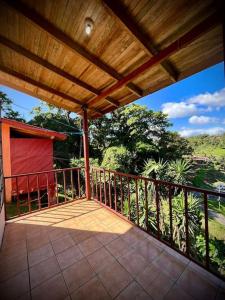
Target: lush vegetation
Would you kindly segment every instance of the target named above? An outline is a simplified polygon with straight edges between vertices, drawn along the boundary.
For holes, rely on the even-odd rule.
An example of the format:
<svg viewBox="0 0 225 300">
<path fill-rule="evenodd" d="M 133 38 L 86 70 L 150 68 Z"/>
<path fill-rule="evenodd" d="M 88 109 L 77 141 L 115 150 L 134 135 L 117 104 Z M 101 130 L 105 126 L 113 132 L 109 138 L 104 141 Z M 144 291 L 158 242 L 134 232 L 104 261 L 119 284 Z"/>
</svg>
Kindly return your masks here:
<svg viewBox="0 0 225 300">
<path fill-rule="evenodd" d="M 194 154 L 199 156 L 203 156 L 215 158 L 221 158 L 225 159 L 225 134 L 218 136 L 201 135 L 199 136 L 190 137 L 188 140 L 190 144 L 194 150 Z"/>
<path fill-rule="evenodd" d="M 225 135 L 218 137 L 201 136 L 185 139 L 170 130 L 171 125 L 166 115 L 161 112 L 154 112 L 143 106 L 133 104 L 118 109 L 112 113 L 105 116 L 100 119 L 90 121 L 90 148 L 91 164 L 127 173 L 143 175 L 151 178 L 169 181 L 180 184 L 187 184 L 205 188 L 213 189 L 218 182 L 225 182 L 225 147 Z M 79 166 L 84 166 L 82 143 L 82 125 L 80 119 L 74 114 L 54 107 L 50 105 L 41 105 L 33 109 L 33 115 L 29 123 L 45 128 L 67 133 L 68 137 L 66 142 L 55 143 L 54 155 L 56 167 Z M 172 235 L 174 246 L 186 252 L 186 235 L 184 211 L 185 205 L 185 199 L 182 189 L 172 189 L 172 206 L 173 228 L 171 233 L 170 222 L 170 209 L 168 199 L 168 189 L 162 185 L 159 189 L 160 233 L 163 239 L 168 241 Z M 137 187 L 135 181 L 130 180 L 130 209 L 128 203 L 128 192 L 124 184 L 124 201 L 118 201 L 118 209 L 126 216 L 130 215 L 132 221 L 137 222 L 137 204 L 139 208 L 139 222 L 142 227 L 157 234 L 157 209 L 155 201 L 155 187 L 152 183 L 148 185 L 149 202 L 147 211 L 144 200 L 144 187 L 143 182 L 139 182 Z M 188 200 L 189 237 L 191 255 L 204 263 L 205 255 L 204 217 L 202 195 L 188 193 Z M 210 216 L 209 222 L 211 267 L 225 275 L 225 226 Z M 3 107 L 6 117 L 24 121 L 19 113 L 13 111 L 10 100 L 2 92 L 0 95 L 3 100 Z M 218 214 L 224 216 L 224 202 L 218 203 L 218 199 L 212 196 L 209 200 L 209 209 Z M 210 160 L 203 164 L 193 161 L 192 157 L 193 153 L 196 155 L 209 156 Z M 139 191 L 138 204 L 136 197 L 136 187 Z M 108 181 L 114 182 L 112 177 Z M 117 181 L 118 188 L 121 183 Z M 70 197 L 70 191 L 66 192 Z"/>
</svg>

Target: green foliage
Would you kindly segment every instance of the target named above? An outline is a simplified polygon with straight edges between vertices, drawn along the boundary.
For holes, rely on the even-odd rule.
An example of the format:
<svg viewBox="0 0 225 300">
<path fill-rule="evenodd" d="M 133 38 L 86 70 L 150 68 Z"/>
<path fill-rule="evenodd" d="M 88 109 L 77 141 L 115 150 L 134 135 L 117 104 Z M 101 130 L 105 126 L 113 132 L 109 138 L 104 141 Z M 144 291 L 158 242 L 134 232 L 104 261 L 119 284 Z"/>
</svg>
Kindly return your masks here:
<svg viewBox="0 0 225 300">
<path fill-rule="evenodd" d="M 182 159 L 178 160 L 178 159 L 174 161 L 170 161 L 168 165 L 168 169 L 169 177 L 171 177 L 174 183 L 184 184 L 188 184 L 189 183 L 189 179 L 191 175 L 192 165 L 190 161 Z"/>
<path fill-rule="evenodd" d="M 83 155 L 83 144 L 82 137 L 83 136 L 79 135 L 80 129 L 80 119 L 75 115 L 70 112 L 66 111 L 62 109 L 58 109 L 51 105 L 43 104 L 33 109 L 33 117 L 29 124 L 45 128 L 59 132 L 63 132 L 67 134 L 67 140 L 62 142 L 63 141 L 55 142 L 54 145 L 54 155 L 56 163 L 56 168 L 64 168 L 69 166 L 71 157 L 75 157 L 79 158 L 79 156 Z"/>
<path fill-rule="evenodd" d="M 70 167 L 84 167 L 85 165 L 84 158 L 72 158 L 70 161 Z M 96 167 L 98 167 L 99 166 L 98 159 L 96 159 L 90 158 L 90 165 Z"/>
<path fill-rule="evenodd" d="M 184 216 L 185 208 L 185 199 L 183 191 L 176 196 L 173 199 L 173 227 L 174 225 L 173 240 L 178 244 L 179 248 L 183 251 L 185 251 L 186 244 L 185 241 L 186 237 L 185 222 L 185 214 Z M 189 234 L 192 239 L 195 239 L 196 235 L 200 232 L 201 228 L 201 213 L 200 209 L 201 205 L 201 201 L 200 199 L 195 197 L 191 194 L 190 194 L 187 199 L 188 205 L 188 220 Z"/>
<path fill-rule="evenodd" d="M 16 120 L 21 122 L 25 122 L 24 118 L 21 116 L 19 112 L 13 110 L 12 105 L 13 102 L 12 101 L 6 94 L 1 91 L 0 92 L 0 101 L 2 106 L 3 116 L 6 118 Z"/>
<path fill-rule="evenodd" d="M 150 159 L 145 162 L 143 174 L 144 176 L 160 180 L 166 180 L 168 176 L 167 177 L 166 171 L 168 167 L 168 162 L 161 159 L 160 158 L 158 162 L 154 161 L 156 160 Z"/>
<path fill-rule="evenodd" d="M 118 147 L 114 146 L 115 147 L 110 147 L 105 151 L 103 159 L 102 164 L 101 166 L 107 169 L 113 169 L 111 170 L 121 171 L 129 173 L 131 171 L 130 168 L 131 154 L 126 148 L 122 146 Z"/>
<path fill-rule="evenodd" d="M 112 113 L 100 119 L 94 120 L 90 123 L 91 156 L 102 159 L 106 149 L 112 147 L 117 147 L 124 146 L 130 153 L 130 166 L 129 168 L 133 174 L 140 174 L 143 170 L 144 160 L 153 159 L 159 160 L 160 156 L 163 159 L 173 159 L 180 158 L 185 154 L 190 154 L 192 150 L 186 139 L 181 138 L 178 134 L 169 132 L 169 128 L 171 125 L 168 121 L 166 115 L 161 112 L 154 112 L 141 105 L 132 104 L 118 109 Z M 127 164 L 125 168 L 120 170 L 124 172 L 127 170 Z"/>
<path fill-rule="evenodd" d="M 170 181 L 174 183 L 182 184 L 186 184 L 189 183 L 189 178 L 190 180 L 192 166 L 191 162 L 183 159 L 178 159 L 173 161 L 167 162 L 169 161 L 164 161 L 161 159 L 157 162 L 154 160 L 150 159 L 145 162 L 143 174 L 144 176 L 160 180 Z"/>
<path fill-rule="evenodd" d="M 209 244 L 209 255 L 211 263 L 217 272 L 218 270 L 220 274 L 225 275 L 225 246 L 224 242 L 214 237 L 210 239 Z M 198 251 L 200 258 L 205 258 L 206 254 L 206 248 L 205 237 L 201 234 L 197 236 L 196 241 L 196 247 Z"/>
<path fill-rule="evenodd" d="M 220 158 L 225 157 L 225 134 L 218 136 L 201 135 L 193 137 L 188 138 L 188 140 L 190 144 L 194 150 L 194 154 L 197 155 L 210 157 L 212 156 L 218 158 Z"/>
</svg>

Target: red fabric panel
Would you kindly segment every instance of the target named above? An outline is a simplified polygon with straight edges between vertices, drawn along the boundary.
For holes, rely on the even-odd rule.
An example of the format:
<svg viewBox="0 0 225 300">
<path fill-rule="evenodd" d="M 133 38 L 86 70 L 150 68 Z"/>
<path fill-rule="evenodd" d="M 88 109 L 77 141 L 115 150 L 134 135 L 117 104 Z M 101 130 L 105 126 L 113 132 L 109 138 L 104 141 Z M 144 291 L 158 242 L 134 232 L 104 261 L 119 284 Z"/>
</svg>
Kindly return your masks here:
<svg viewBox="0 0 225 300">
<path fill-rule="evenodd" d="M 12 175 L 39 172 L 53 169 L 53 144 L 52 140 L 46 139 L 37 139 L 15 138 L 10 138 L 11 158 L 11 167 Z M 39 175 L 39 181 L 40 189 L 47 189 L 47 181 L 49 186 L 54 186 L 54 176 L 52 173 L 48 175 L 44 174 Z M 28 193 L 28 181 L 27 176 L 23 177 L 18 177 L 18 189 L 19 193 Z M 37 176 L 36 175 L 32 176 L 29 176 L 29 191 L 31 192 L 37 190 Z M 16 181 L 14 178 L 12 181 L 12 190 L 16 195 Z"/>
</svg>

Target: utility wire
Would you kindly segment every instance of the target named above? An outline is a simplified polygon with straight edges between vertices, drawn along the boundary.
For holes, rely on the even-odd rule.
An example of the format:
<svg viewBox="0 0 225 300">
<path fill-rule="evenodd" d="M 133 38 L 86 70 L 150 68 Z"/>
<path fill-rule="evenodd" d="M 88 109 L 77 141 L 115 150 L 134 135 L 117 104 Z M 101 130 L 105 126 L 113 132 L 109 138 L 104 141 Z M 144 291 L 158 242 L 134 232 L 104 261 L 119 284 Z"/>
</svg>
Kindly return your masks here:
<svg viewBox="0 0 225 300">
<path fill-rule="evenodd" d="M 77 128 L 73 126 L 62 122 L 54 119 L 49 120 L 52 121 L 71 128 L 74 129 L 78 130 L 77 129 Z M 32 114 L 32 112 L 30 111 L 31 110 L 23 106 L 16 104 L 14 101 L 10 100 L 12 101 L 12 105 L 16 106 L 17 107 L 21 108 L 29 112 L 29 114 Z M 76 134 L 82 134 L 82 131 L 80 131 Z"/>
</svg>

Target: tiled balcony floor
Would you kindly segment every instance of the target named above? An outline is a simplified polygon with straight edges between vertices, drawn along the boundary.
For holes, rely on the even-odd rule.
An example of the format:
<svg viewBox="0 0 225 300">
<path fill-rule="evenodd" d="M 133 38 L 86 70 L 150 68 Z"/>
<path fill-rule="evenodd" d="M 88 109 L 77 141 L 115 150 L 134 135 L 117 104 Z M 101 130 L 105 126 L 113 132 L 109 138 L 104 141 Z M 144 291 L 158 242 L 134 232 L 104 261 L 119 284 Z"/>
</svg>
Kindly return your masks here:
<svg viewBox="0 0 225 300">
<path fill-rule="evenodd" d="M 0 258 L 0 299 L 32 299 L 36 300 L 79 299 L 130 299 L 183 299 L 225 299 L 225 284 L 218 279 L 143 232 L 124 221 L 114 214 L 92 201 L 80 201 L 44 211 L 18 219 L 6 225 L 5 233 Z"/>
</svg>

